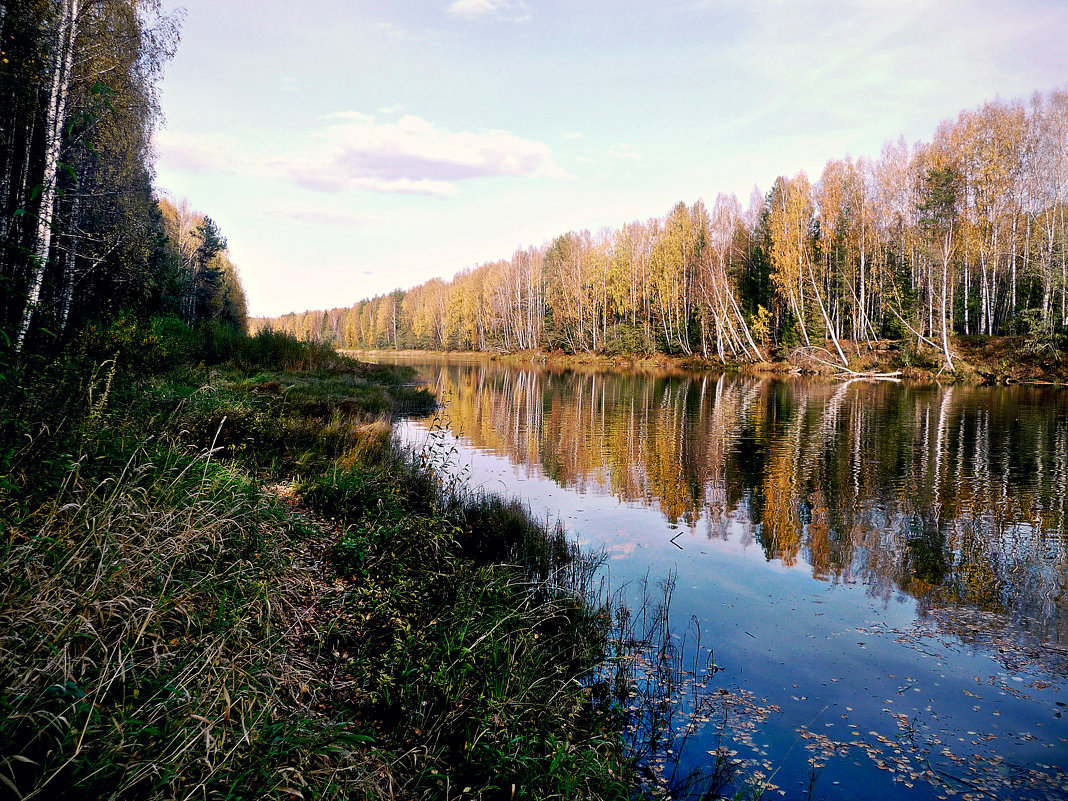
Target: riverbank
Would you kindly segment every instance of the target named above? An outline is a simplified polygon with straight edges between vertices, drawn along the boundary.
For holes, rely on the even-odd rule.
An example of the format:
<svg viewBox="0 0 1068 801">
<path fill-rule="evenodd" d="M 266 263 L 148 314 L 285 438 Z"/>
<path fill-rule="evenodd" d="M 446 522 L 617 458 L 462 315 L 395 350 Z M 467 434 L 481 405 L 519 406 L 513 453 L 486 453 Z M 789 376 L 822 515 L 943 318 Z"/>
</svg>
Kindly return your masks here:
<svg viewBox="0 0 1068 801">
<path fill-rule="evenodd" d="M 840 376 L 882 374 L 920 383 L 1007 384 L 1023 383 L 1068 384 L 1068 351 L 1050 346 L 1038 346 L 1024 337 L 959 337 L 954 340 L 954 371 L 945 370 L 940 352 L 892 340 L 882 340 L 872 343 L 839 342 L 849 363 L 843 366 L 835 352 L 822 345 L 809 348 L 796 348 L 787 352 L 769 352 L 770 360 L 763 362 L 721 361 L 702 357 L 661 354 L 639 355 L 610 355 L 595 353 L 569 353 L 562 351 L 486 351 L 359 350 L 341 351 L 356 357 L 376 361 L 386 359 L 417 360 L 436 359 L 460 363 L 495 360 L 513 364 L 532 364 L 574 369 L 582 367 L 646 372 L 689 371 L 743 372 L 747 374 Z"/>
<path fill-rule="evenodd" d="M 152 371 L 145 352 L 166 344 L 131 335 L 116 359 L 83 352 L 4 375 L 1 506 L 4 521 L 0 607 L 0 754 L 4 788 L 0 796 L 167 798 L 196 796 L 238 798 L 620 798 L 635 794 L 635 765 L 625 745 L 619 691 L 602 677 L 612 618 L 588 587 L 594 566 L 560 530 L 535 523 L 520 504 L 470 493 L 447 476 L 448 445 L 431 443 L 423 454 L 405 455 L 394 445 L 389 420 L 399 412 L 430 411 L 436 401 L 403 370 L 355 364 L 328 351 L 269 334 L 229 346 L 226 362 Z M 139 372 L 119 367 L 140 358 Z"/>
</svg>

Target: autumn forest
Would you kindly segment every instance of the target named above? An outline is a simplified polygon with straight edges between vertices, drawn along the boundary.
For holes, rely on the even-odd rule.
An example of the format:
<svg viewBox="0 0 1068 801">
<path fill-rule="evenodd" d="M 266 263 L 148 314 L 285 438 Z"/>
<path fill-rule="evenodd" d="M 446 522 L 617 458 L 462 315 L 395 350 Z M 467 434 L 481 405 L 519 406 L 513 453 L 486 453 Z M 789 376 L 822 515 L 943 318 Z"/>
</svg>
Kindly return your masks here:
<svg viewBox="0 0 1068 801">
<path fill-rule="evenodd" d="M 1068 656 L 1068 402 L 1062 386 L 956 386 L 1003 379 L 1017 360 L 1050 385 L 1068 379 L 1068 86 L 1024 99 L 993 99 L 940 124 L 927 142 L 888 141 L 878 156 L 832 158 L 817 176 L 794 170 L 744 199 L 720 192 L 612 228 L 567 231 L 456 273 L 338 308 L 252 319 L 224 229 L 246 246 L 254 226 L 283 217 L 294 251 L 272 240 L 241 266 L 261 280 L 282 263 L 281 293 L 316 277 L 300 218 L 330 219 L 339 243 L 369 264 L 379 243 L 402 260 L 410 231 L 441 237 L 404 215 L 396 229 L 362 226 L 348 211 L 400 203 L 381 194 L 440 194 L 412 202 L 480 226 L 448 233 L 471 243 L 501 223 L 465 211 L 466 187 L 531 186 L 564 172 L 549 151 L 593 123 L 557 97 L 559 141 L 524 126 L 534 105 L 503 76 L 499 86 L 524 102 L 523 117 L 477 98 L 501 122 L 489 122 L 408 68 L 456 70 L 462 51 L 504 54 L 504 29 L 542 47 L 528 3 L 466 0 L 435 4 L 343 3 L 298 27 L 290 3 L 198 3 L 187 13 L 168 0 L 0 0 L 0 799 L 581 799 L 906 797 L 1064 798 Z M 174 137 L 161 136 L 163 69 L 203 76 L 184 97 L 207 133 L 181 120 L 182 82 L 166 81 Z M 274 160 L 301 166 L 267 176 L 277 199 L 217 189 L 264 173 Z M 349 38 L 308 58 L 277 58 L 291 40 L 336 34 Z M 389 107 L 337 75 L 370 74 L 382 85 L 397 68 Z M 199 159 L 224 140 L 241 143 L 241 167 Z M 399 36 L 435 25 L 440 62 Z M 520 357 L 458 358 L 381 351 L 476 351 Z M 732 109 L 721 106 L 685 121 L 703 131 Z M 971 361 L 980 349 L 997 350 L 999 376 Z M 492 201 L 516 217 L 553 203 L 507 202 Z M 352 31 L 391 51 L 388 62 L 363 51 Z M 493 49 L 468 48 L 472 31 L 494 32 Z M 322 125 L 287 141 L 281 122 Z M 614 193 L 600 166 L 581 181 Z M 637 57 L 625 38 L 603 63 Z M 464 265 L 424 264 L 417 281 Z M 573 3 L 601 31 L 604 10 Z M 269 77 L 265 96 L 252 92 L 251 69 Z M 175 155 L 181 141 L 200 143 L 185 162 Z M 308 112 L 312 83 L 329 93 Z M 838 380 L 781 373 L 832 371 Z M 765 41 L 744 49 L 770 60 Z M 266 42 L 271 70 L 253 55 Z"/>
<path fill-rule="evenodd" d="M 597 231 L 570 231 L 540 245 L 517 249 L 511 257 L 460 271 L 449 281 L 435 278 L 415 287 L 360 301 L 349 307 L 257 319 L 253 323 L 347 348 L 414 348 L 438 350 L 562 350 L 574 353 L 695 355 L 721 361 L 768 361 L 771 355 L 818 349 L 829 360 L 847 365 L 851 352 L 888 338 L 933 354 L 953 370 L 953 336 L 1021 334 L 1037 349 L 1051 348 L 1068 323 L 1068 92 L 1037 93 L 1027 102 L 994 100 L 939 125 L 930 143 L 887 142 L 878 160 L 845 157 L 830 160 L 815 181 L 803 172 L 780 176 L 765 195 L 755 189 L 746 206 L 734 195 L 718 194 L 713 202 L 679 203 L 664 216 Z"/>
</svg>

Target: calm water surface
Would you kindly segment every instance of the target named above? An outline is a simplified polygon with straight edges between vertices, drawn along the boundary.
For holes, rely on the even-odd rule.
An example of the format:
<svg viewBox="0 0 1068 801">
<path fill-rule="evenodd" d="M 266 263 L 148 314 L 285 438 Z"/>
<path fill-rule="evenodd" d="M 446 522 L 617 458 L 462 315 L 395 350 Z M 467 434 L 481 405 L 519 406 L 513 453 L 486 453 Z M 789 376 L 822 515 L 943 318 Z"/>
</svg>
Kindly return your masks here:
<svg viewBox="0 0 1068 801">
<path fill-rule="evenodd" d="M 1068 798 L 1068 532 L 1068 392 L 1052 388 L 919 388 L 903 384 L 550 370 L 441 362 L 416 365 L 444 404 L 439 417 L 402 423 L 401 437 L 420 447 L 435 424 L 447 419 L 460 468 L 471 484 L 524 498 L 535 513 L 562 520 L 583 546 L 606 551 L 605 579 L 634 596 L 642 577 L 677 576 L 670 617 L 684 662 L 702 666 L 677 695 L 679 718 L 692 726 L 684 745 L 653 765 L 666 777 L 714 764 L 719 753 L 771 784 L 765 798 Z"/>
</svg>

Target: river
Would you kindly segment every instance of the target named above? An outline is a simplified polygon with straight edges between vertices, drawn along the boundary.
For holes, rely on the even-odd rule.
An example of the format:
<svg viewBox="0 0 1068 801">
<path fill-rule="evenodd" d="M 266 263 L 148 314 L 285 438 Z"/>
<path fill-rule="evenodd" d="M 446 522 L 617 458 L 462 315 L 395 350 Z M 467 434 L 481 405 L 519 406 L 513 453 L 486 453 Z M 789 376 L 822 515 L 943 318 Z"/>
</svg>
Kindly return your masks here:
<svg viewBox="0 0 1068 801">
<path fill-rule="evenodd" d="M 1068 391 L 1052 387 L 943 387 L 881 382 L 551 369 L 443 361 L 410 362 L 443 403 L 437 416 L 400 423 L 402 440 L 446 454 L 458 476 L 471 486 L 523 498 L 537 516 L 561 520 L 584 548 L 605 552 L 604 584 L 636 604 L 645 577 L 654 597 L 670 581 L 672 642 L 681 671 L 669 691 L 676 742 L 650 757 L 649 768 L 671 783 L 695 770 L 731 772 L 730 792 L 742 779 L 765 784 L 764 798 L 1064 798 L 1068 792 L 1068 531 Z"/>
</svg>

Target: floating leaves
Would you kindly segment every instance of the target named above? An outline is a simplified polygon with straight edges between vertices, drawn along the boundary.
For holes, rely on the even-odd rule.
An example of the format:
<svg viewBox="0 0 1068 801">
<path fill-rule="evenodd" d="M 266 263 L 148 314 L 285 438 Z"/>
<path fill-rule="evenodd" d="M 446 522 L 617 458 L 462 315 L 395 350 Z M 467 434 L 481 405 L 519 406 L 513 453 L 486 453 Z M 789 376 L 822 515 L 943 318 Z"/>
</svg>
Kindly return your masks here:
<svg viewBox="0 0 1068 801">
<path fill-rule="evenodd" d="M 994 798 L 1062 799 L 1068 791 L 1068 774 L 1063 767 L 1048 763 L 1018 764 L 993 751 L 995 746 L 984 752 L 978 748 L 999 738 L 989 732 L 963 741 L 965 746 L 951 746 L 944 740 L 945 734 L 926 733 L 930 726 L 903 713 L 890 713 L 897 730 L 893 737 L 871 730 L 866 738 L 855 733 L 850 740 L 837 740 L 803 726 L 797 730 L 813 759 L 828 760 L 835 757 L 865 756 L 877 769 L 893 774 L 893 781 L 909 788 L 922 781 L 938 789 L 940 800 L 957 795 L 971 799 Z M 1023 734 L 1024 739 L 1034 739 L 1032 735 Z"/>
</svg>

